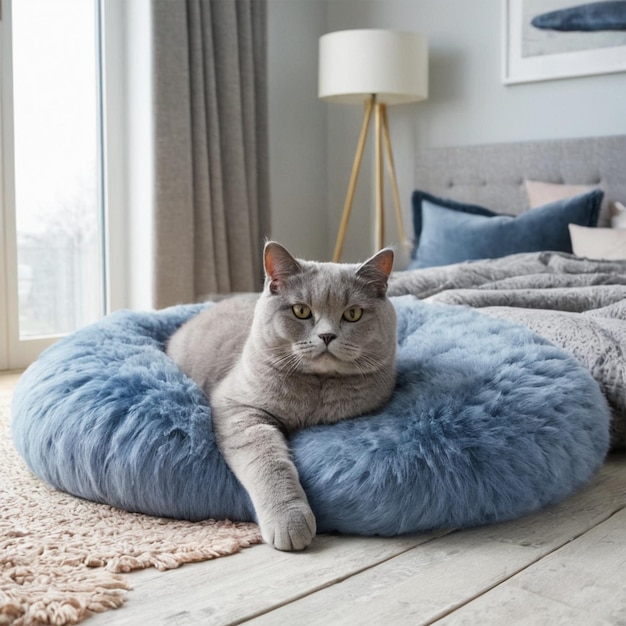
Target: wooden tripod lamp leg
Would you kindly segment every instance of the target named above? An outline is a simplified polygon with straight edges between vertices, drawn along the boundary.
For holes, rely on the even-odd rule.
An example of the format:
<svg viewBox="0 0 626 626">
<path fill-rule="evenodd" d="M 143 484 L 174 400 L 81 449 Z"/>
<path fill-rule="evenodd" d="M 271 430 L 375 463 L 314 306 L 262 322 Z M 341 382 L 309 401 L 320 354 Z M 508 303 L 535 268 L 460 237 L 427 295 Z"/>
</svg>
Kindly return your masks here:
<svg viewBox="0 0 626 626">
<path fill-rule="evenodd" d="M 356 151 L 347 193 L 333 256 L 333 261 L 338 262 L 341 256 L 342 251 L 354 196 L 368 131 L 374 104 L 374 98 L 373 96 L 366 102 L 364 113 L 363 120 Z"/>
<path fill-rule="evenodd" d="M 404 230 L 401 206 L 400 197 L 397 181 L 391 145 L 386 107 L 383 108 L 383 128 L 385 143 L 387 157 L 388 171 L 391 183 L 395 207 L 399 238 L 402 245 L 406 245 L 407 243 Z"/>
<path fill-rule="evenodd" d="M 384 201 L 383 174 L 383 165 L 382 144 L 383 124 L 385 105 L 378 102 L 375 106 L 375 151 L 376 213 L 376 249 L 379 250 L 384 247 L 385 231 Z"/>
</svg>

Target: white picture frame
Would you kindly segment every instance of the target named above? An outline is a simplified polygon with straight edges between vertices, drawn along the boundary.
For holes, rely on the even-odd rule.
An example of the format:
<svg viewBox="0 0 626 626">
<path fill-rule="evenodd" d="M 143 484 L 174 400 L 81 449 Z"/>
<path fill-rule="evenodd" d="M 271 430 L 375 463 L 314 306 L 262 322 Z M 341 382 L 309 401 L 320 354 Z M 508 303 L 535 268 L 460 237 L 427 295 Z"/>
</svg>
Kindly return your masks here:
<svg viewBox="0 0 626 626">
<path fill-rule="evenodd" d="M 538 14 L 580 5 L 583 0 L 502 0 L 503 58 L 502 83 L 511 84 L 626 71 L 626 31 L 575 32 L 547 31 L 534 28 L 529 21 Z"/>
</svg>

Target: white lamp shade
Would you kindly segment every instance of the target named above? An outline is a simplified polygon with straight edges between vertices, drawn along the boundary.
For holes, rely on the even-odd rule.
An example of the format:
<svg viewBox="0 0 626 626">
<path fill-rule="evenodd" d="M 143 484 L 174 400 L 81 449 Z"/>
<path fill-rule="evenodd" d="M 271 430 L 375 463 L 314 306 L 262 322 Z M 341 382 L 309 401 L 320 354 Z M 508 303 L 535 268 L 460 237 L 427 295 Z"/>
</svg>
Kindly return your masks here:
<svg viewBox="0 0 626 626">
<path fill-rule="evenodd" d="M 417 102 L 426 99 L 428 95 L 428 52 L 426 39 L 420 34 L 378 29 L 357 29 L 328 33 L 319 39 L 319 97 L 325 101 L 353 104 L 361 104 L 372 95 L 376 94 L 378 103 L 395 104 Z"/>
</svg>

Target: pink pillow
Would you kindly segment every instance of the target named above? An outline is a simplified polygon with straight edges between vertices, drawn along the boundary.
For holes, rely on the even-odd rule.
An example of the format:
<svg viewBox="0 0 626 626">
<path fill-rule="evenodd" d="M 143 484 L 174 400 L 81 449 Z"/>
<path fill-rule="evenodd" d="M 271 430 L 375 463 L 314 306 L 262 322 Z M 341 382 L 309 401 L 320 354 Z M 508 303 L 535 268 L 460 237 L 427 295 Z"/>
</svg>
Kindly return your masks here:
<svg viewBox="0 0 626 626">
<path fill-rule="evenodd" d="M 597 188 L 597 185 L 584 185 L 562 184 L 538 181 L 525 179 L 525 185 L 527 194 L 529 201 L 530 208 L 535 208 L 553 202 L 573 197 Z"/>
</svg>

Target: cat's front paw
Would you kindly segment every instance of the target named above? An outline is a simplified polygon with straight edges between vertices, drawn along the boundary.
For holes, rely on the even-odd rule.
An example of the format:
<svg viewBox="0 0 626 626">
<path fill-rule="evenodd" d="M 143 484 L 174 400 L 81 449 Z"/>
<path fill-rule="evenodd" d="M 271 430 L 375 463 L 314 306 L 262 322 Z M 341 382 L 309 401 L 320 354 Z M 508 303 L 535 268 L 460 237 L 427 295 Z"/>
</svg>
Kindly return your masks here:
<svg viewBox="0 0 626 626">
<path fill-rule="evenodd" d="M 310 544 L 316 533 L 316 522 L 313 512 L 305 501 L 293 501 L 284 507 L 280 512 L 265 519 L 260 519 L 260 527 L 264 541 L 279 550 L 290 551 L 303 550 Z"/>
</svg>

